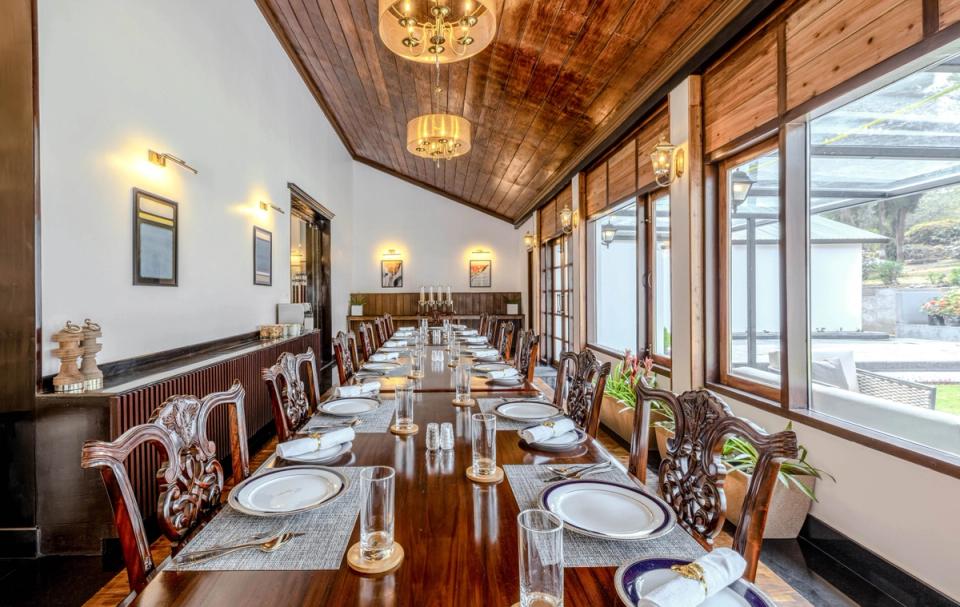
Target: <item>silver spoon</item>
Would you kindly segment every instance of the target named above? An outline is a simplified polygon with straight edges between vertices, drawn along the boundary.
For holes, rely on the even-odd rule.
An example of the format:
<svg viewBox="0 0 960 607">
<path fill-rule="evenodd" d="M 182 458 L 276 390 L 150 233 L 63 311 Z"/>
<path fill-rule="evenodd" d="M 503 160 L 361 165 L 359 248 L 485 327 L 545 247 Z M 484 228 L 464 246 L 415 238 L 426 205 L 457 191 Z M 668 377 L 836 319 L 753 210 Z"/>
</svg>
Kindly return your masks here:
<svg viewBox="0 0 960 607">
<path fill-rule="evenodd" d="M 200 551 L 189 554 L 178 556 L 175 560 L 177 564 L 192 564 L 223 556 L 238 551 L 250 548 L 256 548 L 265 553 L 270 553 L 276 551 L 292 539 L 304 535 L 304 533 L 285 532 L 266 540 L 259 542 L 249 542 L 232 546 Z"/>
</svg>

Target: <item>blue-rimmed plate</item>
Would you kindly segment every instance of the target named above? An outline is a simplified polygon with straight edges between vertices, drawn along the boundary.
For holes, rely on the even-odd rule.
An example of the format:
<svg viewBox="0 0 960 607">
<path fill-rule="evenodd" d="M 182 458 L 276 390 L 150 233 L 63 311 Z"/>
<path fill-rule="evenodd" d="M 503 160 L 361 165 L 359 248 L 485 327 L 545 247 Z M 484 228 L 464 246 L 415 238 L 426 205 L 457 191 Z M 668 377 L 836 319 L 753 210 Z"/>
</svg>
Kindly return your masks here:
<svg viewBox="0 0 960 607">
<path fill-rule="evenodd" d="M 635 606 L 642 596 L 676 577 L 677 573 L 670 570 L 671 566 L 678 564 L 689 564 L 691 560 L 668 558 L 647 558 L 620 567 L 615 574 L 615 584 L 617 592 L 623 603 L 631 607 Z M 747 581 L 740 579 L 701 603 L 699 607 L 777 607 L 772 600 Z M 637 586 L 641 579 L 642 583 L 639 593 Z"/>
<path fill-rule="evenodd" d="M 605 539 L 623 541 L 646 540 L 660 537 L 671 531 L 676 523 L 676 516 L 672 509 L 660 499 L 635 486 L 607 481 L 586 479 L 562 481 L 550 485 L 542 491 L 538 500 L 541 507 L 553 513 L 563 521 L 566 528 L 583 535 Z"/>
<path fill-rule="evenodd" d="M 522 436 L 522 432 L 540 424 L 534 424 L 518 431 L 518 434 L 523 442 L 532 448 L 544 451 L 555 452 L 562 452 L 567 451 L 576 447 L 587 441 L 589 437 L 586 433 L 577 428 L 558 436 L 540 442 L 528 443 Z"/>
</svg>

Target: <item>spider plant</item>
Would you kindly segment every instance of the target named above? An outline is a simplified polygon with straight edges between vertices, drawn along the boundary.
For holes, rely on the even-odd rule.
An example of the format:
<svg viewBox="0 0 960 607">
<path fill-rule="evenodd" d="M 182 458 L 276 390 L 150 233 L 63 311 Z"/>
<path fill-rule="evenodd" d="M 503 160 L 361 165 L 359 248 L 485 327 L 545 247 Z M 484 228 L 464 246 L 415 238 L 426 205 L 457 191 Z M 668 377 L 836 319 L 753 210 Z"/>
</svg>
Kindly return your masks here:
<svg viewBox="0 0 960 607">
<path fill-rule="evenodd" d="M 367 300 L 367 296 L 360 294 L 354 294 L 350 296 L 350 305 L 364 305 Z"/>
<path fill-rule="evenodd" d="M 806 460 L 808 452 L 804 446 L 799 445 L 799 458 L 792 460 L 787 460 L 782 463 L 778 475 L 778 481 L 788 488 L 792 485 L 813 501 L 818 501 L 813 489 L 800 482 L 799 476 L 810 476 L 822 480 L 825 476 L 836 482 L 835 478 L 828 473 L 809 464 Z M 722 452 L 722 459 L 731 470 L 738 470 L 748 475 L 753 474 L 759 455 L 752 444 L 738 437 L 728 438 Z M 792 430 L 792 423 L 788 423 L 786 430 Z"/>
</svg>

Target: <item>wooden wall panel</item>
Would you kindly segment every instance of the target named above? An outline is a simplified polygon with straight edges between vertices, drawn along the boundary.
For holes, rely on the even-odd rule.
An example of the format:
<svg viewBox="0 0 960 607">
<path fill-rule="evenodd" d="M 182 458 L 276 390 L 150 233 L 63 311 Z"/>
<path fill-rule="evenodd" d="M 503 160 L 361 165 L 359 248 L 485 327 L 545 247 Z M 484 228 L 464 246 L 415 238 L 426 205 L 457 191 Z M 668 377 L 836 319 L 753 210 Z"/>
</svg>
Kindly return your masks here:
<svg viewBox="0 0 960 607">
<path fill-rule="evenodd" d="M 558 219 L 556 199 L 553 199 L 546 205 L 540 209 L 540 227 L 541 240 L 544 241 L 556 235 L 559 230 L 559 223 Z"/>
<path fill-rule="evenodd" d="M 708 69 L 703 78 L 704 112 L 704 144 L 706 153 L 712 151 L 730 142 L 738 136 L 778 117 L 777 58 L 777 37 L 775 28 L 767 32 L 751 39 L 736 48 L 718 63 Z"/>
<path fill-rule="evenodd" d="M 573 208 L 573 199 L 572 186 L 568 185 L 562 189 L 556 198 L 557 227 L 558 231 L 561 227 L 560 222 L 560 213 L 563 208 Z"/>
<path fill-rule="evenodd" d="M 791 109 L 843 82 L 922 39 L 922 0 L 822 0 L 808 2 L 786 19 L 787 108 Z"/>
<path fill-rule="evenodd" d="M 402 293 L 354 293 L 350 295 L 362 295 L 367 298 L 367 302 L 364 306 L 364 317 L 380 316 L 388 313 L 394 316 L 418 316 L 418 309 L 419 292 Z M 454 307 L 458 315 L 477 315 L 483 312 L 500 315 L 504 315 L 508 299 L 521 297 L 519 292 L 452 292 Z M 494 261 L 494 272 L 499 271 Z M 464 272 L 468 270 L 465 263 Z"/>
<path fill-rule="evenodd" d="M 960 0 L 939 0 L 939 28 L 942 29 L 956 22 L 960 21 Z"/>
<path fill-rule="evenodd" d="M 637 164 L 635 160 L 637 152 L 636 139 L 630 139 L 621 146 L 607 161 L 607 191 L 607 198 L 612 203 L 620 201 L 636 192 L 637 188 Z"/>
<path fill-rule="evenodd" d="M 586 206 L 587 216 L 589 216 L 602 211 L 607 205 L 607 167 L 605 161 L 587 172 L 586 179 Z"/>
<path fill-rule="evenodd" d="M 665 103 L 641 128 L 637 136 L 638 189 L 644 189 L 654 185 L 654 176 L 650 155 L 662 136 L 669 140 L 669 112 Z"/>
</svg>

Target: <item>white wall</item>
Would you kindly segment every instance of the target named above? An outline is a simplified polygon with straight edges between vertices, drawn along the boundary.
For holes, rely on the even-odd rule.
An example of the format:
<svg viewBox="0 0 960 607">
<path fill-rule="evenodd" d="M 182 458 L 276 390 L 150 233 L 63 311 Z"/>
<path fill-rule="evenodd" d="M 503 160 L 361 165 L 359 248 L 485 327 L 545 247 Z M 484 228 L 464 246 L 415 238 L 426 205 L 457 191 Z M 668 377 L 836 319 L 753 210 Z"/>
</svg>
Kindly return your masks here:
<svg viewBox="0 0 960 607">
<path fill-rule="evenodd" d="M 247 332 L 275 319 L 275 303 L 289 300 L 289 215 L 257 210 L 259 199 L 289 209 L 288 181 L 295 182 L 337 214 L 332 224 L 333 318 L 343 323 L 350 286 L 352 162 L 254 2 L 170 0 L 163 2 L 40 0 L 38 4 L 39 39 L 40 149 L 42 208 L 42 307 L 45 374 L 57 371 L 50 337 L 68 318 L 76 322 L 89 317 L 103 324 L 103 362 Z M 179 287 L 132 286 L 132 193 L 135 186 L 179 202 Z M 252 228 L 256 224 L 274 232 L 273 287 L 252 285 Z M 170 164 L 165 170 L 146 162 L 148 147 L 180 156 L 200 170 L 196 176 Z"/>
<path fill-rule="evenodd" d="M 523 231 L 516 229 L 510 224 L 393 177 L 360 163 L 355 163 L 353 168 L 354 216 L 353 292 L 419 292 L 420 286 L 449 285 L 456 292 L 485 292 L 522 291 L 526 289 L 526 253 L 522 243 Z M 493 261 L 491 289 L 469 289 L 468 263 L 473 251 L 478 249 L 488 250 Z M 403 289 L 382 289 L 380 279 L 380 263 L 384 252 L 392 248 L 400 253 L 404 263 Z"/>
</svg>

